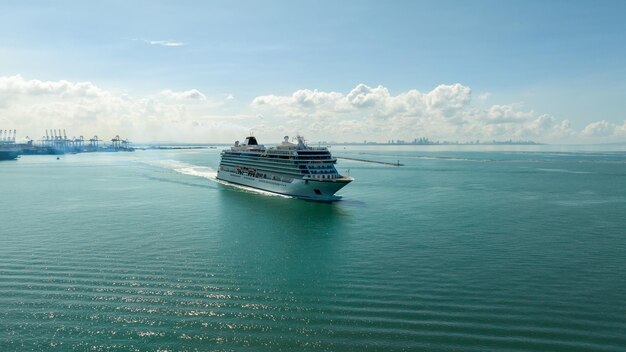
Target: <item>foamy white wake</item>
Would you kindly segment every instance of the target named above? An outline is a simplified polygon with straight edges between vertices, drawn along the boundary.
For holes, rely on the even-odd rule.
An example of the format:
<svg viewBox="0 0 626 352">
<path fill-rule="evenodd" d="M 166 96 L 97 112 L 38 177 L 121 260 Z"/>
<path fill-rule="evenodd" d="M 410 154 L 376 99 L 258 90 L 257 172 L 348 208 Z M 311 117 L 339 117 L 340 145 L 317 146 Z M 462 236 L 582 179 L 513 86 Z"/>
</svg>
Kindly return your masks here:
<svg viewBox="0 0 626 352">
<path fill-rule="evenodd" d="M 217 172 L 216 170 L 210 167 L 203 166 L 199 166 L 178 161 L 174 160 L 151 160 L 149 161 L 141 161 L 144 163 L 149 165 L 171 170 L 183 174 L 192 176 L 201 177 L 211 180 L 216 180 Z"/>
<path fill-rule="evenodd" d="M 185 175 L 204 178 L 217 183 L 244 191 L 269 196 L 276 196 L 286 198 L 292 198 L 292 197 L 241 185 L 234 184 L 217 179 L 217 171 L 210 167 L 194 165 L 174 160 L 161 160 L 157 161 L 143 161 L 147 164 L 172 170 Z"/>
<path fill-rule="evenodd" d="M 217 171 L 209 167 L 195 166 L 183 166 L 185 167 L 174 168 L 173 170 L 179 173 L 187 175 L 205 178 L 213 181 L 217 181 L 216 177 L 217 175 Z"/>
</svg>

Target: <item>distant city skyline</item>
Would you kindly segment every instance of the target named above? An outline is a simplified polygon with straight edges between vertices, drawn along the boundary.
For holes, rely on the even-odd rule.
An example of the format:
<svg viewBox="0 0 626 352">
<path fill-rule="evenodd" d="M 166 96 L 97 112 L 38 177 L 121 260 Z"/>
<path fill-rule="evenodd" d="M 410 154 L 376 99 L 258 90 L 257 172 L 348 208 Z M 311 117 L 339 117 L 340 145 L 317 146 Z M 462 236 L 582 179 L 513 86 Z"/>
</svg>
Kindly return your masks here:
<svg viewBox="0 0 626 352">
<path fill-rule="evenodd" d="M 18 138 L 40 138 L 47 129 L 66 129 L 69 136 L 125 136 L 135 142 L 162 141 L 229 143 L 252 132 L 264 143 L 278 143 L 284 135 L 303 134 L 310 140 L 364 141 L 412 140 L 422 135 L 435 140 L 530 140 L 542 143 L 608 143 L 626 141 L 626 38 L 626 3 L 615 1 L 480 1 L 470 2 L 380 1 L 256 2 L 252 1 L 218 2 L 113 1 L 102 3 L 71 1 L 39 2 L 2 2 L 0 10 L 0 130 L 18 130 Z"/>
</svg>

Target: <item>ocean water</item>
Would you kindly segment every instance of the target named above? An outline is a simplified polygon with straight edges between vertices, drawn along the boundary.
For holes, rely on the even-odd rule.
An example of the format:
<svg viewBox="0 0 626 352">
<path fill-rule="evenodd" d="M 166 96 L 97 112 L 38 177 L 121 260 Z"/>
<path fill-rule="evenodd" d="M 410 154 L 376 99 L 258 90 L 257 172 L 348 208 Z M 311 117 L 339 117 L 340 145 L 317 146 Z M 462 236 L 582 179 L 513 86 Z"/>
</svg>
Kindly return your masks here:
<svg viewBox="0 0 626 352">
<path fill-rule="evenodd" d="M 395 147 L 335 146 L 330 149 L 337 156 L 403 163 L 402 168 L 340 159 L 337 169 L 357 179 L 341 191 L 344 200 L 330 204 L 309 202 L 221 184 L 214 179 L 219 157 L 219 149 L 140 151 L 133 153 L 50 156 L 25 156 L 16 161 L 0 162 L 0 351 L 572 351 L 626 351 L 626 151 L 621 149 L 545 146 L 519 147 Z"/>
</svg>

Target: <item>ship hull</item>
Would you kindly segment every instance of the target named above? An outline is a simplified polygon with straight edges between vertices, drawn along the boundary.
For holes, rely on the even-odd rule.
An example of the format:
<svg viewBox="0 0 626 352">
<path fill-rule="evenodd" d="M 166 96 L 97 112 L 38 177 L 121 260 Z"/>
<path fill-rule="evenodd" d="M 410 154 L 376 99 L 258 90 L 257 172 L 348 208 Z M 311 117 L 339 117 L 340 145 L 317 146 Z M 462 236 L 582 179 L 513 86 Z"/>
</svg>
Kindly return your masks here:
<svg viewBox="0 0 626 352">
<path fill-rule="evenodd" d="M 16 159 L 19 155 L 20 154 L 16 151 L 12 150 L 0 150 L 0 160 L 12 160 Z"/>
<path fill-rule="evenodd" d="M 334 194 L 353 180 L 350 178 L 342 178 L 330 180 L 313 180 L 293 179 L 289 182 L 285 182 L 243 175 L 221 170 L 218 170 L 217 179 L 231 183 L 250 187 L 270 192 L 299 198 L 309 200 L 327 202 L 338 201 L 342 197 Z"/>
</svg>

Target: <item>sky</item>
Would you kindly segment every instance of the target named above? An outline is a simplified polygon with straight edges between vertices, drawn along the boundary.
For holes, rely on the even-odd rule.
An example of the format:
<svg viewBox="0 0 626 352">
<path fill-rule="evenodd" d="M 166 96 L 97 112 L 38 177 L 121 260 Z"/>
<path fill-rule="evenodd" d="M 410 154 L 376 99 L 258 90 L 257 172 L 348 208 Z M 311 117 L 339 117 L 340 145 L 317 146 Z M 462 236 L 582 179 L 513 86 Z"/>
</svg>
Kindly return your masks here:
<svg viewBox="0 0 626 352">
<path fill-rule="evenodd" d="M 531 140 L 544 143 L 607 143 L 626 142 L 626 1 L 477 1 L 202 1 L 22 1 L 0 0 L 0 130 L 17 129 L 19 138 L 41 139 L 47 129 L 65 129 L 68 136 L 124 137 L 136 142 L 161 141 L 229 143 L 253 133 L 262 143 L 277 143 L 286 135 L 302 134 L 310 141 L 365 141 L 411 140 L 421 137 L 450 141 Z"/>
</svg>

